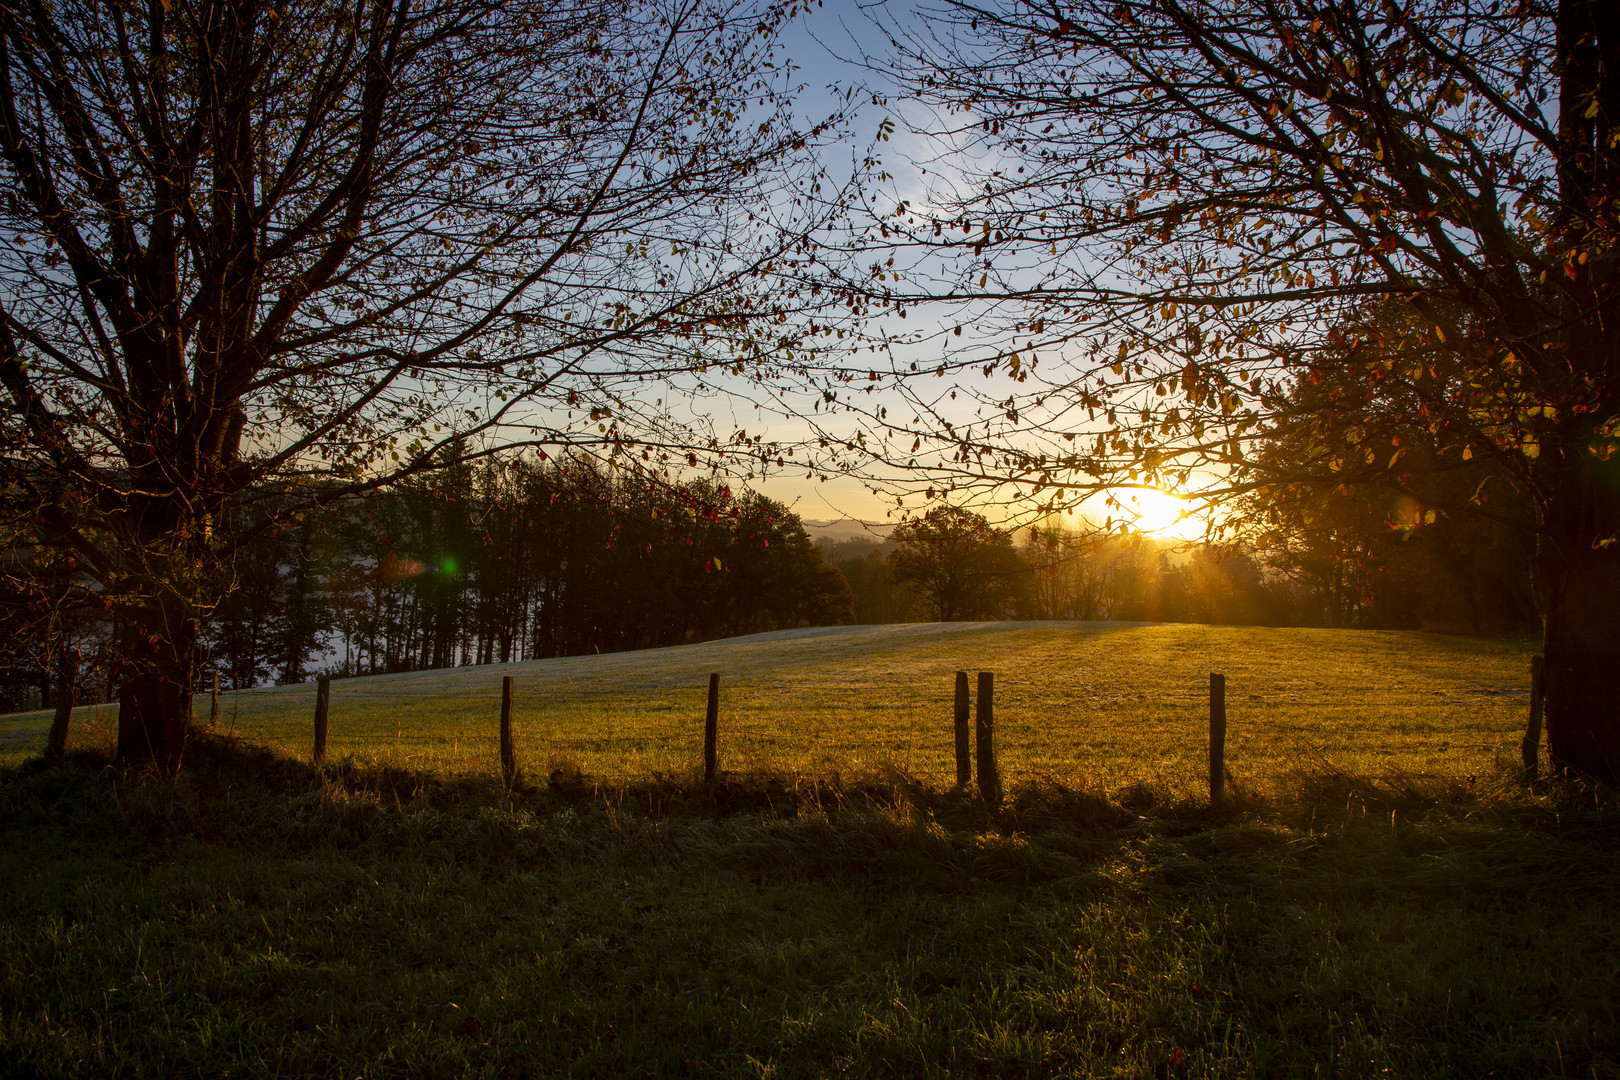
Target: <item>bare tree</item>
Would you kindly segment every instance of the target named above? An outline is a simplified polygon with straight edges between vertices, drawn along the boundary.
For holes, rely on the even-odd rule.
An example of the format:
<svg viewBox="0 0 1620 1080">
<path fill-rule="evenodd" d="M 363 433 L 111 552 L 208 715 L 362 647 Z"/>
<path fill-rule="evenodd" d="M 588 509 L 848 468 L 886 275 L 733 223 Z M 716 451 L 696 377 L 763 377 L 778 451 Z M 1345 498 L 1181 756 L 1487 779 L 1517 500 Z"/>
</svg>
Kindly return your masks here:
<svg viewBox="0 0 1620 1080">
<path fill-rule="evenodd" d="M 1055 521 L 1030 527 L 1018 552 L 1029 569 L 1029 607 L 1035 617 L 1046 619 L 1074 619 L 1090 621 L 1100 618 L 1107 609 L 1105 572 L 1109 553 L 1107 548 L 1113 534 L 1097 529 L 1075 530 Z"/>
<path fill-rule="evenodd" d="M 241 539 L 225 509 L 243 492 L 274 491 L 287 507 L 384 485 L 443 461 L 451 444 L 473 453 L 517 442 L 566 441 L 650 466 L 709 441 L 672 406 L 688 375 L 722 362 L 743 376 L 780 359 L 778 327 L 794 300 L 769 286 L 771 272 L 795 258 L 833 199 L 813 197 L 825 179 L 803 152 L 832 128 L 796 123 L 774 36 L 795 5 L 705 0 L 424 1 L 191 0 L 157 3 L 23 0 L 0 8 L 0 221 L 0 354 L 6 542 L 48 546 L 87 578 L 72 601 L 113 610 L 121 627 L 119 752 L 128 759 L 175 759 L 191 712 L 198 622 L 215 599 L 210 568 Z"/>
<path fill-rule="evenodd" d="M 1038 0 L 1016 3 L 959 1 L 891 30 L 901 57 L 891 70 L 935 110 L 925 129 L 949 149 L 927 167 L 935 187 L 884 210 L 883 230 L 911 246 L 911 302 L 948 297 L 974 307 L 983 340 L 946 323 L 944 375 L 981 367 L 986 384 L 908 379 L 915 421 L 875 423 L 874 455 L 903 466 L 909 447 L 938 493 L 967 485 L 1002 484 L 1048 508 L 1126 484 L 1175 487 L 1218 498 L 1275 484 L 1381 484 L 1423 499 L 1416 473 L 1492 463 L 1491 485 L 1419 509 L 1501 516 L 1537 534 L 1544 605 L 1550 747 L 1560 761 L 1612 779 L 1620 775 L 1620 702 L 1609 685 L 1620 654 L 1620 340 L 1616 332 L 1620 158 L 1620 7 L 1600 0 L 1295 0 Z M 1435 450 L 1419 462 L 1387 417 L 1424 426 Z M 1339 375 L 1330 399 L 1295 392 L 1326 364 Z M 1255 441 L 1283 437 L 1295 454 L 1256 455 Z M 963 392 L 968 409 L 934 386 Z"/>
</svg>

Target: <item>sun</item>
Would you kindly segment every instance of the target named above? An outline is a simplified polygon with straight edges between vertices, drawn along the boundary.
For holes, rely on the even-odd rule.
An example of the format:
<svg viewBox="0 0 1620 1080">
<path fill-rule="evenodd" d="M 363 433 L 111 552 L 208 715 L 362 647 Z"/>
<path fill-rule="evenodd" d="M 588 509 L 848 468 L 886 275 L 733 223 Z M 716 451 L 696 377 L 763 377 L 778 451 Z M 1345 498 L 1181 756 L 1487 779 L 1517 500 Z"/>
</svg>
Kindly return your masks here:
<svg viewBox="0 0 1620 1080">
<path fill-rule="evenodd" d="M 1193 504 L 1183 498 L 1156 488 L 1141 488 L 1132 490 L 1116 492 L 1115 498 L 1121 507 L 1128 524 L 1141 533 L 1166 539 L 1188 541 L 1203 538 L 1207 524 L 1196 512 Z"/>
</svg>

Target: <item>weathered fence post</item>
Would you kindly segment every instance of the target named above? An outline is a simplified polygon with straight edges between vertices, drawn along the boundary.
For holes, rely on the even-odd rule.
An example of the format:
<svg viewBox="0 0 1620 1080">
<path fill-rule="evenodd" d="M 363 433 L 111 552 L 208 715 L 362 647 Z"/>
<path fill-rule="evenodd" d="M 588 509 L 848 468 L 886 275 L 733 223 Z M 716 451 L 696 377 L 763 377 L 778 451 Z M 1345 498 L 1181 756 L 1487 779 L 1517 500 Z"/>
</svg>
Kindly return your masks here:
<svg viewBox="0 0 1620 1080">
<path fill-rule="evenodd" d="M 1209 679 L 1209 718 L 1210 730 L 1209 753 L 1209 778 L 1210 798 L 1212 805 L 1219 805 L 1224 801 L 1225 787 L 1225 771 L 1224 755 L 1227 721 L 1225 703 L 1225 676 L 1219 673 L 1211 673 Z"/>
<path fill-rule="evenodd" d="M 1521 751 L 1524 768 L 1524 779 L 1527 784 L 1536 780 L 1539 772 L 1538 761 L 1539 747 L 1542 740 L 1543 717 L 1545 690 L 1545 655 L 1537 654 L 1531 658 L 1530 714 L 1526 732 L 1521 745 Z"/>
<path fill-rule="evenodd" d="M 216 670 L 212 678 L 212 685 L 209 720 L 209 728 L 217 727 L 220 715 L 219 706 L 219 676 Z"/>
<path fill-rule="evenodd" d="M 957 786 L 966 791 L 972 780 L 972 766 L 969 728 L 970 714 L 968 674 L 964 671 L 957 671 L 955 682 L 955 700 L 954 727 Z"/>
<path fill-rule="evenodd" d="M 317 693 L 314 720 L 314 743 L 312 759 L 316 768 L 324 765 L 327 744 L 330 689 L 330 675 L 320 675 L 317 681 Z"/>
<path fill-rule="evenodd" d="M 980 672 L 978 676 L 976 727 L 978 782 L 981 797 L 992 806 L 999 806 L 1002 800 L 1002 788 L 995 753 L 993 733 L 994 718 L 993 709 L 993 672 Z"/>
<path fill-rule="evenodd" d="M 500 751 L 504 786 L 510 788 L 516 780 L 517 771 L 512 723 L 514 691 L 514 681 L 512 676 L 503 676 L 500 721 Z"/>
<path fill-rule="evenodd" d="M 708 696 L 704 736 L 704 767 L 705 781 L 713 781 L 716 775 L 717 761 L 717 730 L 719 706 L 719 691 L 720 677 L 719 673 L 711 673 L 709 680 Z"/>
</svg>

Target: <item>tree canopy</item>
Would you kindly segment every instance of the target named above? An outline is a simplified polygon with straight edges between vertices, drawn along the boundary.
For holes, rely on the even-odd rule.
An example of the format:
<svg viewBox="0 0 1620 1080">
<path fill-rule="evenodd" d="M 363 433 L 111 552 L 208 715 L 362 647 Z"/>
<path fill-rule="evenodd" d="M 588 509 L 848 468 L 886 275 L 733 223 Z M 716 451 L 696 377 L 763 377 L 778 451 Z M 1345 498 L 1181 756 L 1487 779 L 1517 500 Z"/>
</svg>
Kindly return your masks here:
<svg viewBox="0 0 1620 1080">
<path fill-rule="evenodd" d="M 941 505 L 896 526 L 891 538 L 895 545 L 888 558 L 893 580 L 914 583 L 932 607 L 934 616 L 941 621 L 978 620 L 1005 617 L 1012 608 L 1026 577 L 1007 530 L 991 526 L 983 516 L 957 506 Z"/>
<path fill-rule="evenodd" d="M 934 187 L 888 211 L 883 228 L 910 246 L 915 296 L 974 306 L 983 340 L 945 330 L 950 369 L 982 368 L 969 413 L 926 380 L 908 380 L 915 422 L 885 425 L 890 443 L 940 455 L 919 461 L 936 493 L 991 483 L 1054 507 L 1125 484 L 1174 487 L 1223 498 L 1286 483 L 1328 489 L 1378 483 L 1424 501 L 1420 514 L 1451 510 L 1508 518 L 1539 539 L 1552 749 L 1563 762 L 1612 777 L 1620 765 L 1620 706 L 1603 685 L 1620 643 L 1619 337 L 1614 328 L 1620 200 L 1620 15 L 1613 4 L 1579 0 L 1540 2 L 1173 0 L 1009 4 L 962 1 L 937 10 L 920 28 L 892 24 L 893 75 L 935 108 L 923 130 L 951 149 L 929 165 Z M 1425 488 L 1416 475 L 1471 470 L 1489 461 L 1491 482 L 1468 490 Z M 1430 446 L 1419 456 L 1399 424 L 1420 425 Z M 1281 437 L 1289 454 L 1259 452 Z"/>
<path fill-rule="evenodd" d="M 1551 748 L 1565 764 L 1620 777 L 1620 704 L 1606 684 L 1620 653 L 1620 337 L 1615 331 L 1620 195 L 1620 9 L 1605 0 L 949 0 L 917 21 L 890 19 L 885 69 L 921 103 L 919 182 L 833 260 L 830 230 L 852 203 L 811 154 L 841 123 L 796 124 L 774 37 L 798 5 L 712 0 L 499 5 L 481 0 L 136 5 L 71 2 L 0 10 L 0 169 L 9 184 L 0 239 L 0 489 L 8 605 L 106 610 L 120 628 L 120 752 L 172 758 L 188 716 L 199 624 L 219 598 L 214 570 L 274 514 L 380 487 L 514 443 L 568 442 L 643 474 L 732 456 L 782 469 L 793 447 L 706 429 L 715 371 L 810 422 L 806 451 L 946 502 L 901 529 L 954 535 L 971 488 L 1047 515 L 1133 486 L 1174 488 L 1249 511 L 1247 522 L 1313 561 L 1297 529 L 1336 516 L 1367 555 L 1368 516 L 1343 500 L 1374 487 L 1368 513 L 1421 528 L 1464 513 L 1529 537 L 1545 629 Z M 786 402 L 786 379 L 809 376 L 811 417 Z M 899 322 L 924 303 L 945 314 L 934 332 Z M 1321 586 L 1352 607 L 1354 582 L 1330 576 Z M 941 615 L 960 606 L 930 585 Z"/>
<path fill-rule="evenodd" d="M 121 627 L 120 753 L 172 758 L 189 715 L 198 625 L 214 601 L 211 568 L 246 538 L 231 516 L 245 492 L 286 505 L 289 492 L 330 500 L 435 467 L 453 445 L 472 453 L 521 442 L 568 442 L 648 468 L 722 444 L 670 404 L 713 362 L 745 370 L 772 361 L 790 297 L 768 283 L 837 202 L 813 196 L 823 179 L 804 152 L 837 125 L 796 124 L 774 36 L 795 5 L 703 0 L 373 3 L 320 0 L 134 4 L 69 1 L 13 4 L 0 11 L 0 221 L 0 388 L 0 488 L 5 494 L 2 543 L 32 555 L 6 563 L 13 595 L 39 603 L 65 567 L 76 587 L 70 601 L 111 611 Z"/>
</svg>

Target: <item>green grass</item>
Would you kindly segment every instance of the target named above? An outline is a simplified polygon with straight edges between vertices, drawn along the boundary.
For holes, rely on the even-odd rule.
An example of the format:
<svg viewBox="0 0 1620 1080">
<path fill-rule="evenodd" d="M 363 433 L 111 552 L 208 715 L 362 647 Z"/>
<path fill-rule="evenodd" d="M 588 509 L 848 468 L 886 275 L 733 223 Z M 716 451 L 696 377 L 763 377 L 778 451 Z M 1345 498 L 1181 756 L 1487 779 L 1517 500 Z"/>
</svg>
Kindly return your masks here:
<svg viewBox="0 0 1620 1080">
<path fill-rule="evenodd" d="M 1178 625 L 983 623 L 884 626 L 786 632 L 677 648 L 334 681 L 329 755 L 447 774 L 492 774 L 498 770 L 497 723 L 502 675 L 515 677 L 520 756 L 532 772 L 566 760 L 592 776 L 615 779 L 688 772 L 699 762 L 708 673 L 722 673 L 721 767 L 745 772 L 768 768 L 817 775 L 895 767 L 930 783 L 948 785 L 954 775 L 952 712 L 955 670 L 996 672 L 997 739 L 1004 772 L 1015 785 L 1045 776 L 1115 786 L 1139 780 L 1197 787 L 1207 743 L 1207 677 L 1212 669 L 1228 676 L 1228 764 L 1240 782 L 1263 783 L 1307 760 L 1361 772 L 1468 773 L 1489 769 L 1503 747 L 1515 754 L 1527 707 L 1529 645 L 1414 633 Z M 311 684 L 222 694 L 223 727 L 298 755 L 309 755 L 314 688 Z M 90 739 L 110 739 L 115 708 L 76 711 Z M 13 737 L 13 761 L 41 744 Z M 36 714 L 25 729 L 41 739 L 48 716 Z"/>
<path fill-rule="evenodd" d="M 195 739 L 177 780 L 125 772 L 92 745 L 54 766 L 30 761 L 0 778 L 0 1076 L 729 1076 L 1483 1077 L 1620 1076 L 1620 823 L 1611 791 L 1562 781 L 1527 790 L 1514 778 L 1522 649 L 1422 636 L 1159 627 L 1038 629 L 1019 627 L 863 631 L 774 645 L 756 640 L 654 654 L 528 665 L 519 671 L 526 756 L 559 764 L 506 792 L 491 771 L 492 747 L 443 746 L 403 692 L 397 719 L 360 710 L 362 682 L 334 686 L 336 764 L 320 773 L 301 763 L 308 691 L 241 695 L 236 727 L 247 734 L 287 727 L 287 750 L 232 736 Z M 1010 800 L 999 812 L 946 787 L 950 675 L 958 666 L 999 671 L 1003 744 L 1017 763 Z M 1223 667 L 1230 678 L 1234 734 L 1250 731 L 1232 804 L 1213 811 L 1197 791 L 1202 674 Z M 753 766 L 730 749 L 731 774 L 709 787 L 694 772 L 705 673 L 729 672 L 723 750 L 757 729 Z M 434 675 L 475 738 L 490 742 L 499 670 Z M 782 701 L 819 722 L 764 723 Z M 636 700 L 664 703 L 663 715 L 632 724 Z M 864 694 L 894 703 L 867 714 L 847 704 Z M 849 733 L 861 715 L 890 743 Z M 395 688 L 433 689 L 426 675 L 392 679 Z"/>
</svg>

